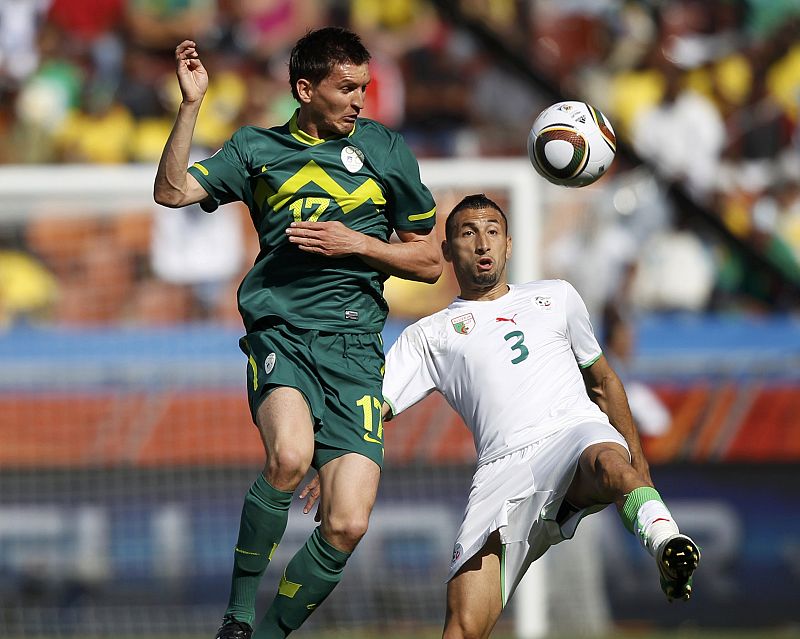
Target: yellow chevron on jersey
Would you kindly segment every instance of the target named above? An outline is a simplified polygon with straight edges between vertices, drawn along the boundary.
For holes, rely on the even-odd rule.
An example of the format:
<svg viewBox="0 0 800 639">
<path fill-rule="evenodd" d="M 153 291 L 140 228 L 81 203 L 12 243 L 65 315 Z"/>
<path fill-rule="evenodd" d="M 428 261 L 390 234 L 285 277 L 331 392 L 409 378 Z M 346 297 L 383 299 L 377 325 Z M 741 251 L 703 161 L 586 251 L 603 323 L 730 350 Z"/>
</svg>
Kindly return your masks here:
<svg viewBox="0 0 800 639">
<path fill-rule="evenodd" d="M 368 178 L 352 192 L 347 191 L 322 168 L 315 161 L 311 160 L 280 186 L 274 193 L 264 179 L 259 179 L 254 192 L 255 202 L 259 207 L 263 207 L 265 200 L 269 207 L 276 211 L 281 209 L 288 204 L 290 200 L 295 199 L 302 188 L 312 182 L 324 190 L 339 206 L 343 213 L 347 214 L 370 200 L 377 206 L 385 205 L 386 200 L 380 187 L 372 178 Z"/>
</svg>

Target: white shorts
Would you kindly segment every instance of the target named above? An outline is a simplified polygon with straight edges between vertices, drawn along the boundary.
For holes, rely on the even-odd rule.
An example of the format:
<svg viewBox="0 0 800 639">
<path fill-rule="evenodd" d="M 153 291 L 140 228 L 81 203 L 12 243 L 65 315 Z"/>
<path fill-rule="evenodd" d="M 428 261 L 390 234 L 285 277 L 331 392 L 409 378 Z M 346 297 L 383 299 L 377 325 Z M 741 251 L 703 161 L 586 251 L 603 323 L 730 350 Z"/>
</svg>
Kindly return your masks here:
<svg viewBox="0 0 800 639">
<path fill-rule="evenodd" d="M 551 546 L 573 536 L 580 520 L 585 516 L 603 509 L 604 503 L 575 512 L 559 525 L 555 519 L 575 474 L 581 453 L 591 445 L 603 442 L 618 443 L 628 450 L 625 439 L 610 425 L 598 422 L 589 422 L 566 428 L 514 452 L 479 466 L 475 472 L 464 516 L 456 539 L 448 580 L 452 579 L 467 560 L 482 549 L 491 533 L 498 529 L 503 547 L 501 573 L 503 577 L 502 589 L 503 605 L 507 603 L 529 566 Z"/>
</svg>

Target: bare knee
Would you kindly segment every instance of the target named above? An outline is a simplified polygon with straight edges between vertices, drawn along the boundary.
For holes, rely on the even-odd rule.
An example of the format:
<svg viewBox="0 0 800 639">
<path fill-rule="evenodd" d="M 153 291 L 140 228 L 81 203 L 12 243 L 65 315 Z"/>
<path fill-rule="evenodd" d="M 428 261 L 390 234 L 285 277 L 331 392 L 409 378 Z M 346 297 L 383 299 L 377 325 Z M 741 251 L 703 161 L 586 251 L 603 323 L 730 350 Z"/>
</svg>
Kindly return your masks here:
<svg viewBox="0 0 800 639">
<path fill-rule="evenodd" d="M 335 547 L 348 552 L 352 552 L 366 533 L 368 528 L 368 515 L 352 514 L 346 515 L 335 515 L 326 517 L 322 524 L 322 533 L 326 540 Z"/>
<path fill-rule="evenodd" d="M 272 486 L 279 490 L 292 491 L 299 485 L 309 468 L 311 461 L 311 456 L 307 453 L 298 449 L 288 448 L 282 448 L 277 450 L 268 452 L 266 466 L 264 470 L 264 477 Z"/>
<path fill-rule="evenodd" d="M 443 639 L 483 639 L 489 636 L 490 629 L 486 625 L 485 615 L 481 614 L 475 614 L 468 611 L 463 611 L 455 612 L 448 610 L 447 617 L 443 634 Z"/>
</svg>

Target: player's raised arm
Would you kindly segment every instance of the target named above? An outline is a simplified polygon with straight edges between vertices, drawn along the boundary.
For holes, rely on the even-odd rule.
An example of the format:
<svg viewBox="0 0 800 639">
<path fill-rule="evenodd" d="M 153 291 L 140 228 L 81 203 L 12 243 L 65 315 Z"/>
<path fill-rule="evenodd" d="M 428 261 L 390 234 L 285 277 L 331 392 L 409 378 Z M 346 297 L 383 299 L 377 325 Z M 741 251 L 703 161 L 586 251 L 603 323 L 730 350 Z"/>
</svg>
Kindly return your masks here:
<svg viewBox="0 0 800 639">
<path fill-rule="evenodd" d="M 633 420 L 625 391 L 621 381 L 604 356 L 600 356 L 593 364 L 581 370 L 589 397 L 595 402 L 608 417 L 612 425 L 624 438 L 630 450 L 632 466 L 641 473 L 652 488 L 653 484 L 649 472 L 649 466 L 645 458 L 638 433 Z"/>
<path fill-rule="evenodd" d="M 208 194 L 195 178 L 187 173 L 187 169 L 194 128 L 202 101 L 208 87 L 208 75 L 200 59 L 194 41 L 186 40 L 178 45 L 175 51 L 176 71 L 182 96 L 182 100 L 174 125 L 161 156 L 154 184 L 154 200 L 161 205 L 175 208 L 199 202 L 207 198 Z"/>
</svg>

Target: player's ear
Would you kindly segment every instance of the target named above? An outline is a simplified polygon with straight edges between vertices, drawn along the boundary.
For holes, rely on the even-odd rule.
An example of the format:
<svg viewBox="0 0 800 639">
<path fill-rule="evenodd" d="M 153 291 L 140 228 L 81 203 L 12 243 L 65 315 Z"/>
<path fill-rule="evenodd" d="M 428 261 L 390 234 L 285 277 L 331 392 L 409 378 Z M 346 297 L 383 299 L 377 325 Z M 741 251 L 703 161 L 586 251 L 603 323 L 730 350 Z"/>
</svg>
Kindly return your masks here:
<svg viewBox="0 0 800 639">
<path fill-rule="evenodd" d="M 449 244 L 447 240 L 443 240 L 441 245 L 442 251 L 444 257 L 447 262 L 452 262 L 452 255 Z"/>
<path fill-rule="evenodd" d="M 507 238 L 506 256 L 506 260 L 510 258 L 512 254 L 512 239 L 509 235 Z"/>
<path fill-rule="evenodd" d="M 301 78 L 297 80 L 295 88 L 299 99 L 301 103 L 307 104 L 310 102 L 313 91 L 313 87 L 312 83 L 308 79 Z"/>
</svg>

